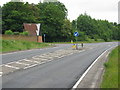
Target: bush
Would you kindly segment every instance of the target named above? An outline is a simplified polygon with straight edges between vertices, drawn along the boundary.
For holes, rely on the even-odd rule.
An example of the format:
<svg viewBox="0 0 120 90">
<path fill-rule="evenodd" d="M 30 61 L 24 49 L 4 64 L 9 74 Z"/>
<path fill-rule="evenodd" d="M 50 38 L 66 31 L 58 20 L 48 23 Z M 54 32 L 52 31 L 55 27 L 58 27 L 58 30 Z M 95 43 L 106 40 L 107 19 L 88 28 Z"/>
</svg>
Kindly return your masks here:
<svg viewBox="0 0 120 90">
<path fill-rule="evenodd" d="M 19 34 L 22 35 L 28 36 L 29 35 L 28 31 L 26 31 Z"/>
<path fill-rule="evenodd" d="M 19 35 L 19 32 L 14 32 L 14 35 Z"/>
<path fill-rule="evenodd" d="M 14 34 L 11 30 L 7 30 L 6 32 L 5 30 L 5 35 L 13 35 Z"/>
</svg>

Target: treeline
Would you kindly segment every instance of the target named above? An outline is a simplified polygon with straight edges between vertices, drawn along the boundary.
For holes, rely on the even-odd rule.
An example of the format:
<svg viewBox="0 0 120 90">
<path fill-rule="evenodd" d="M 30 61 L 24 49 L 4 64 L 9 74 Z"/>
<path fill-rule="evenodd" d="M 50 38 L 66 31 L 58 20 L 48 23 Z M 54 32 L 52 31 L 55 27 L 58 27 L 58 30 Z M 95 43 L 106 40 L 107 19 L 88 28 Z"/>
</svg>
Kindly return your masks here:
<svg viewBox="0 0 120 90">
<path fill-rule="evenodd" d="M 106 20 L 97 20 L 92 18 L 88 15 L 85 13 L 84 15 L 80 15 L 77 19 L 77 21 L 73 21 L 73 24 L 75 28 L 75 23 L 77 23 L 77 28 L 79 32 L 79 33 L 84 37 L 79 39 L 82 40 L 87 40 L 87 38 L 94 39 L 96 42 L 98 39 L 102 39 L 106 41 L 115 40 L 120 40 L 119 33 L 120 35 L 120 25 L 119 25 L 116 23 L 111 23 Z"/>
<path fill-rule="evenodd" d="M 2 34 L 6 33 L 5 32 L 5 31 L 10 30 L 14 32 L 23 32 L 23 23 L 41 23 L 41 28 L 42 34 L 46 34 L 46 41 L 52 42 L 53 41 L 66 41 L 75 40 L 75 38 L 73 34 L 76 31 L 78 31 L 80 35 L 79 35 L 78 39 L 79 41 L 83 41 L 91 39 L 97 40 L 102 39 L 106 41 L 115 40 L 120 40 L 119 36 L 118 36 L 120 32 L 120 25 L 119 25 L 116 23 L 111 23 L 107 21 L 103 20 L 96 20 L 87 15 L 88 14 L 81 15 L 76 19 L 78 20 L 73 20 L 71 23 L 67 18 L 68 11 L 67 10 L 64 4 L 60 2 L 56 2 L 42 3 L 41 2 L 37 4 L 29 4 L 27 1 L 26 3 L 20 2 L 10 2 L 6 4 L 5 4 L 1 7 L 0 8 L 2 8 Z"/>
</svg>

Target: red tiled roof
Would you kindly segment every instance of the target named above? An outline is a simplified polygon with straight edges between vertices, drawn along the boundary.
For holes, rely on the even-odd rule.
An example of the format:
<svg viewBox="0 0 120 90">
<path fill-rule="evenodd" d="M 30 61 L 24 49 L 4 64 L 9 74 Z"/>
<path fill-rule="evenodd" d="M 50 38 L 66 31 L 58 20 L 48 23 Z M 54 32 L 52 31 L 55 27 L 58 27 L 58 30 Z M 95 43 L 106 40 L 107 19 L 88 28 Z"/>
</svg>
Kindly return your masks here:
<svg viewBox="0 0 120 90">
<path fill-rule="evenodd" d="M 24 30 L 29 32 L 30 35 L 35 36 L 36 36 L 36 32 L 37 28 L 36 24 L 31 24 L 27 23 L 29 24 L 24 23 Z"/>
</svg>

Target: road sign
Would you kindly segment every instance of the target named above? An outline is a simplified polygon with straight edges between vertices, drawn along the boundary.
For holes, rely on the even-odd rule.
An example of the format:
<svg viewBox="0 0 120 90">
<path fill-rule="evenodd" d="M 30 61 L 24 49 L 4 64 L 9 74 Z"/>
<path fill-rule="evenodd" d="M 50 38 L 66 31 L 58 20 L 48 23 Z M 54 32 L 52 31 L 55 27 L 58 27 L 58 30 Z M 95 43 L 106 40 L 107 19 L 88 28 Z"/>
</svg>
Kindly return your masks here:
<svg viewBox="0 0 120 90">
<path fill-rule="evenodd" d="M 79 33 L 78 32 L 74 32 L 74 36 L 77 37 L 79 36 Z"/>
</svg>

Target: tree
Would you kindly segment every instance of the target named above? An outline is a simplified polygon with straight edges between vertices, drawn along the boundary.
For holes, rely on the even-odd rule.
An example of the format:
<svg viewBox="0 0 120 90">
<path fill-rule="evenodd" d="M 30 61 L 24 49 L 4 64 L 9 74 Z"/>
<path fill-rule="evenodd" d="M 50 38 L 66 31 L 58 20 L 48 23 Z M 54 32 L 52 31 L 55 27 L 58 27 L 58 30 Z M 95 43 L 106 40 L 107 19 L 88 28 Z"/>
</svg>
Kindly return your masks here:
<svg viewBox="0 0 120 90">
<path fill-rule="evenodd" d="M 38 7 L 39 7 L 40 18 L 39 19 L 40 23 L 42 23 L 42 28 L 41 26 L 42 32 L 43 33 L 47 34 L 46 35 L 46 41 L 55 41 L 61 38 L 62 35 L 61 34 L 62 27 L 65 19 L 66 19 L 67 14 L 67 10 L 65 6 L 63 6 L 65 5 L 59 2 L 51 2 L 49 3 L 39 3 Z"/>
<path fill-rule="evenodd" d="M 64 40 L 65 38 L 70 41 L 72 38 L 73 40 L 73 31 L 71 22 L 67 19 L 65 19 L 63 23 L 62 30 L 61 31 L 62 33 L 61 34 Z"/>
<path fill-rule="evenodd" d="M 78 31 L 84 32 L 85 36 L 86 34 L 88 38 L 89 36 L 89 38 L 97 40 L 98 39 L 105 39 L 103 40 L 108 41 L 113 39 L 117 40 L 116 39 L 118 40 L 119 38 L 117 37 L 119 37 L 117 33 L 119 33 L 120 31 L 120 29 L 118 29 L 117 24 L 118 23 L 111 23 L 106 20 L 97 20 L 93 19 L 85 13 L 84 15 L 80 15 L 77 19 L 77 25 Z M 74 22 L 75 24 L 75 21 Z M 75 28 L 75 25 L 74 26 Z"/>
<path fill-rule="evenodd" d="M 32 12 L 37 12 L 37 7 L 33 5 L 26 3 L 25 4 L 22 2 L 10 2 L 6 4 L 2 7 L 2 9 L 3 13 L 2 11 L 3 25 L 3 33 L 7 30 L 12 30 L 14 32 L 22 32 L 23 30 L 23 23 L 32 23 L 36 22 L 37 15 Z"/>
</svg>

